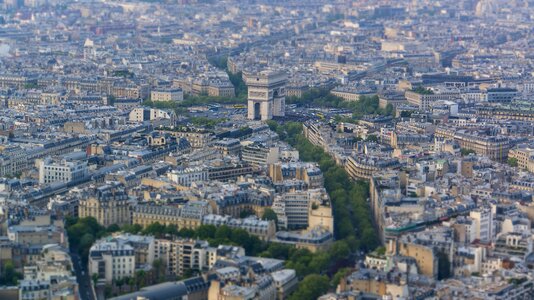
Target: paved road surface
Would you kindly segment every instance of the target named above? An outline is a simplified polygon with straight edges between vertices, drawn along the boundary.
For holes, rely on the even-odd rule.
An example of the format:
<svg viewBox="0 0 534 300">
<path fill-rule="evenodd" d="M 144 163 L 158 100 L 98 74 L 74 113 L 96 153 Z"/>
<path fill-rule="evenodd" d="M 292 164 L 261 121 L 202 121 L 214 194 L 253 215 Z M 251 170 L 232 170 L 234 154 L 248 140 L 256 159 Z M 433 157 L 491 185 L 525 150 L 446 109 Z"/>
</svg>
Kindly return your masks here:
<svg viewBox="0 0 534 300">
<path fill-rule="evenodd" d="M 91 279 L 87 271 L 82 264 L 81 259 L 78 254 L 72 253 L 71 255 L 73 262 L 75 272 L 79 286 L 79 290 L 80 296 L 82 300 L 95 300 L 96 298 L 94 294 L 93 295 L 93 290 L 91 286 Z"/>
</svg>

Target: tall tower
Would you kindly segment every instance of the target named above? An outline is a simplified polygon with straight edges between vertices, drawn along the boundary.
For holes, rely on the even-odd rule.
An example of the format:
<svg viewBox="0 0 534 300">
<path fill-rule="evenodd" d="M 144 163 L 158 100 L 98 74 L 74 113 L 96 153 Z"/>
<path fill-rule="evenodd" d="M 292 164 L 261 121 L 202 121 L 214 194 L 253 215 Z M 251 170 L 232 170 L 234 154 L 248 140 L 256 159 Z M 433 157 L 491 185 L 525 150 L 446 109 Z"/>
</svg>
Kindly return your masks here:
<svg viewBox="0 0 534 300">
<path fill-rule="evenodd" d="M 243 77 L 248 89 L 248 119 L 253 120 L 268 120 L 278 116 L 285 116 L 285 86 L 287 82 L 287 74 L 284 72 L 279 72 L 267 70 L 256 73 L 249 73 L 243 74 Z"/>
</svg>

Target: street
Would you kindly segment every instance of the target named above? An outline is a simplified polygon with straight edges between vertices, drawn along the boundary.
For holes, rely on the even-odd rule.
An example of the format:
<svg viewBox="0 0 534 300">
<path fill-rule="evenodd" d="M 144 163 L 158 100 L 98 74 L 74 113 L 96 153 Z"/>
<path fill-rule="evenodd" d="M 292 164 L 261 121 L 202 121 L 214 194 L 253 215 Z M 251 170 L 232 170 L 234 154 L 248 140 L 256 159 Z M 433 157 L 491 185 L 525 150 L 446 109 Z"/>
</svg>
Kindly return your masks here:
<svg viewBox="0 0 534 300">
<path fill-rule="evenodd" d="M 93 289 L 91 287 L 91 278 L 86 269 L 86 267 L 82 266 L 81 259 L 78 254 L 72 253 L 71 254 L 77 280 L 79 286 L 79 290 L 80 296 L 82 300 L 92 300 L 97 299 L 93 293 Z"/>
</svg>

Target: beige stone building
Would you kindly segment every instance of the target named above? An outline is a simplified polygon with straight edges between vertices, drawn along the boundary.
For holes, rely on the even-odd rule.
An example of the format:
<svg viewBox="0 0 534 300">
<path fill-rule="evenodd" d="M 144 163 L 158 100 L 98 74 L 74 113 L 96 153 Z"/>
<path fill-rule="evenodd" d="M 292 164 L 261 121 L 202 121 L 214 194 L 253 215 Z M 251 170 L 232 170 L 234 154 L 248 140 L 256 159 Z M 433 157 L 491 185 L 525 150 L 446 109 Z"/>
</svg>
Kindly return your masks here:
<svg viewBox="0 0 534 300">
<path fill-rule="evenodd" d="M 534 149 L 529 147 L 524 146 L 526 147 L 518 147 L 510 150 L 508 154 L 508 157 L 517 159 L 518 167 L 522 169 L 526 169 L 533 173 L 534 169 Z"/>
<path fill-rule="evenodd" d="M 178 88 L 174 88 L 176 89 L 156 89 L 151 91 L 151 96 L 150 100 L 153 101 L 162 102 L 160 101 L 167 102 L 171 102 L 182 101 L 184 98 L 182 89 Z"/>
<path fill-rule="evenodd" d="M 202 219 L 202 215 L 196 217 L 192 215 L 188 216 L 182 216 L 182 209 L 177 207 L 169 206 L 159 206 L 137 205 L 132 212 L 132 224 L 138 224 L 144 227 L 157 222 L 163 225 L 175 225 L 179 229 L 185 228 L 194 229 L 201 225 Z"/>
<path fill-rule="evenodd" d="M 80 218 L 89 217 L 95 218 L 99 224 L 107 227 L 113 224 L 121 225 L 130 224 L 130 203 L 129 198 L 123 186 L 116 183 L 111 184 L 107 184 L 93 189 L 90 196 L 80 200 L 78 212 Z"/>
<path fill-rule="evenodd" d="M 422 110 L 427 110 L 434 102 L 442 100 L 452 100 L 456 99 L 459 95 L 455 94 L 449 94 L 445 93 L 441 94 L 435 94 L 431 93 L 427 94 L 423 94 L 413 91 L 406 91 L 405 96 L 408 103 L 417 106 Z"/>
<path fill-rule="evenodd" d="M 63 127 L 64 131 L 67 133 L 74 133 L 83 134 L 86 132 L 85 125 L 83 122 L 66 122 Z"/>
<path fill-rule="evenodd" d="M 235 89 L 233 85 L 229 82 L 212 82 L 208 87 L 208 94 L 209 96 L 222 97 L 235 97 Z"/>
<path fill-rule="evenodd" d="M 213 133 L 206 131 L 187 128 L 182 128 L 178 130 L 161 130 L 161 132 L 168 133 L 178 138 L 185 138 L 190 144 L 192 148 L 203 148 L 209 144 L 213 139 L 214 136 Z"/>
<path fill-rule="evenodd" d="M 336 90 L 332 90 L 331 93 L 333 95 L 341 98 L 347 101 L 359 101 L 360 97 L 360 93 L 359 93 L 355 90 L 342 89 L 338 89 Z"/>
<path fill-rule="evenodd" d="M 338 286 L 338 291 L 358 291 L 364 293 L 371 293 L 383 297 L 383 299 L 392 299 L 396 298 L 403 299 L 411 299 L 406 278 L 401 273 L 393 273 L 389 274 L 384 272 L 370 269 L 361 269 L 346 277 L 344 280 L 341 280 Z"/>
<path fill-rule="evenodd" d="M 438 271 L 438 260 L 435 253 L 433 248 L 418 244 L 400 241 L 396 242 L 391 240 L 387 247 L 387 254 L 396 254 L 411 257 L 415 259 L 418 269 L 419 273 L 432 278 L 436 278 Z"/>
<path fill-rule="evenodd" d="M 435 137 L 447 140 L 453 140 L 457 142 L 462 149 L 473 150 L 476 154 L 486 156 L 494 160 L 504 160 L 508 155 L 510 147 L 510 141 L 508 137 L 504 136 L 492 136 L 480 135 L 464 130 L 457 131 L 452 128 L 441 126 L 437 126 L 435 133 Z"/>
</svg>

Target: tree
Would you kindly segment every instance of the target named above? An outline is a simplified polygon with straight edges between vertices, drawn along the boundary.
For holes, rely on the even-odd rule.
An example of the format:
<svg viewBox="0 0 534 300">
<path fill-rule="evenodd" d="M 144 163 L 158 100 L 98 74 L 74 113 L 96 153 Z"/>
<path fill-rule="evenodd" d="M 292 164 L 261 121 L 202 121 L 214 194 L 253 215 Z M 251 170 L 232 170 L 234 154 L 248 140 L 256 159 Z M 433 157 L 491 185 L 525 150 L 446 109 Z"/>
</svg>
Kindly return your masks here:
<svg viewBox="0 0 534 300">
<path fill-rule="evenodd" d="M 64 219 L 64 223 L 65 227 L 70 227 L 74 225 L 78 222 L 78 218 L 70 216 L 66 216 Z"/>
<path fill-rule="evenodd" d="M 108 105 L 113 106 L 114 106 L 116 101 L 116 97 L 112 95 L 108 95 L 107 98 Z"/>
<path fill-rule="evenodd" d="M 89 253 L 88 252 L 89 249 L 93 244 L 95 240 L 95 239 L 94 235 L 90 233 L 85 233 L 81 238 L 78 247 L 83 250 L 81 254 L 85 255 Z M 87 252 L 87 253 L 84 252 L 88 251 Z"/>
<path fill-rule="evenodd" d="M 360 96 L 359 101 L 346 101 L 339 97 L 332 95 L 328 89 L 318 89 L 314 88 L 303 93 L 302 97 L 288 97 L 285 102 L 289 104 L 305 105 L 317 107 L 335 108 L 339 108 L 351 110 L 354 118 L 360 118 L 367 114 L 388 114 L 388 109 L 384 110 L 380 109 L 378 96 L 374 96 L 370 97 L 366 96 Z"/>
<path fill-rule="evenodd" d="M 129 224 L 122 226 L 121 230 L 127 233 L 136 234 L 140 233 L 142 230 L 143 229 L 141 225 L 138 224 L 128 225 Z"/>
<path fill-rule="evenodd" d="M 386 251 L 386 247 L 382 246 L 378 247 L 373 251 L 376 253 L 376 254 L 381 256 L 385 255 Z"/>
<path fill-rule="evenodd" d="M 242 72 L 237 72 L 239 73 L 234 74 L 227 72 L 230 80 L 235 89 L 236 97 L 240 99 L 246 99 L 248 89 L 242 77 Z"/>
<path fill-rule="evenodd" d="M 369 135 L 366 140 L 366 141 L 373 142 L 378 142 L 379 140 L 377 136 L 375 135 Z"/>
<path fill-rule="evenodd" d="M 269 257 L 279 259 L 286 260 L 289 258 L 291 250 L 295 248 L 291 245 L 276 243 L 270 243 L 268 247 L 264 252 L 260 254 L 260 256 L 265 257 Z"/>
<path fill-rule="evenodd" d="M 164 234 L 167 235 L 177 235 L 178 233 L 178 229 L 177 225 L 173 224 L 169 224 L 171 225 L 167 225 L 164 229 Z"/>
<path fill-rule="evenodd" d="M 476 152 L 474 150 L 470 149 L 461 148 L 460 151 L 462 156 L 467 156 L 471 154 L 476 154 Z"/>
<path fill-rule="evenodd" d="M 314 300 L 327 292 L 329 288 L 329 280 L 327 276 L 322 275 L 312 274 L 305 277 L 299 284 L 297 290 L 287 299 L 294 300 Z"/>
<path fill-rule="evenodd" d="M 196 236 L 201 239 L 206 239 L 213 238 L 215 237 L 215 233 L 217 229 L 215 226 L 211 225 L 200 225 L 196 230 Z"/>
<path fill-rule="evenodd" d="M 390 103 L 388 104 L 387 105 L 385 110 L 385 114 L 389 116 L 393 116 L 395 112 L 395 110 L 394 106 Z"/>
<path fill-rule="evenodd" d="M 350 249 L 348 245 L 345 241 L 342 240 L 334 242 L 330 248 L 329 252 L 333 259 L 337 260 L 344 259 L 348 257 L 350 253 Z"/>
<path fill-rule="evenodd" d="M 351 252 L 355 252 L 359 249 L 361 248 L 361 244 L 359 240 L 353 235 L 351 235 L 344 239 L 350 248 L 351 250 Z"/>
<path fill-rule="evenodd" d="M 216 239 L 225 239 L 229 240 L 231 236 L 232 232 L 231 228 L 226 225 L 221 225 L 223 226 L 220 226 L 216 229 L 215 236 Z"/>
<path fill-rule="evenodd" d="M 107 232 L 110 232 L 111 233 L 120 231 L 121 229 L 117 224 L 113 224 L 111 225 L 107 228 Z"/>
<path fill-rule="evenodd" d="M 104 289 L 105 298 L 108 299 L 112 297 L 113 296 L 112 293 L 112 286 L 108 285 L 106 285 Z"/>
<path fill-rule="evenodd" d="M 363 247 L 367 250 L 373 249 L 377 247 L 378 243 L 378 241 L 376 233 L 373 227 L 369 226 L 365 228 L 364 227 L 361 240 L 362 242 Z"/>
<path fill-rule="evenodd" d="M 164 235 L 165 231 L 165 225 L 160 224 L 159 222 L 156 222 L 149 225 L 143 230 L 143 234 L 148 235 L 152 235 L 158 237 L 160 237 Z"/>
<path fill-rule="evenodd" d="M 400 116 L 402 118 L 407 118 L 411 117 L 412 113 L 413 112 L 407 111 L 401 111 Z"/>
<path fill-rule="evenodd" d="M 161 259 L 155 259 L 153 262 L 153 269 L 155 273 L 157 282 L 161 282 L 165 281 L 165 277 L 166 269 L 165 262 Z"/>
<path fill-rule="evenodd" d="M 35 82 L 27 82 L 29 83 L 25 83 L 23 87 L 25 89 L 35 89 L 39 87 L 37 83 Z"/>
<path fill-rule="evenodd" d="M 330 255 L 329 252 L 324 252 L 320 251 L 315 253 L 311 255 L 311 259 L 308 265 L 310 274 L 311 273 L 321 273 L 327 269 L 332 260 Z"/>
<path fill-rule="evenodd" d="M 414 92 L 423 95 L 431 95 L 435 93 L 433 91 L 422 86 L 418 86 L 417 88 L 411 90 Z"/>
<path fill-rule="evenodd" d="M 331 23 L 342 19 L 344 18 L 344 15 L 340 13 L 336 13 L 334 14 L 330 14 L 326 16 L 326 21 Z"/>
<path fill-rule="evenodd" d="M 438 280 L 441 280 L 449 278 L 451 276 L 450 271 L 451 265 L 449 259 L 449 257 L 444 253 L 440 251 L 437 253 L 438 261 Z"/>
<path fill-rule="evenodd" d="M 226 69 L 227 67 L 227 63 L 228 57 L 226 56 L 215 56 L 208 58 L 208 62 L 214 66 L 220 69 Z"/>
<path fill-rule="evenodd" d="M 112 76 L 119 77 L 129 78 L 133 78 L 135 75 L 134 73 L 128 70 L 117 70 L 112 73 Z"/>
<path fill-rule="evenodd" d="M 254 216 L 255 214 L 254 210 L 250 209 L 246 209 L 240 212 L 240 218 L 246 218 L 250 216 Z"/>
<path fill-rule="evenodd" d="M 98 281 L 99 277 L 99 275 L 97 273 L 93 273 L 91 277 L 93 282 L 93 284 L 95 287 Z"/>
<path fill-rule="evenodd" d="M 298 150 L 302 160 L 319 162 L 319 166 L 323 174 L 325 187 L 330 196 L 335 221 L 334 226 L 334 235 L 337 240 L 344 240 L 351 252 L 359 250 L 367 250 L 374 249 L 379 243 L 375 229 L 372 221 L 370 208 L 367 202 L 369 195 L 369 184 L 363 181 L 352 181 L 345 170 L 336 164 L 332 158 L 320 148 L 313 145 L 302 135 L 302 124 L 289 122 L 282 125 L 272 122 L 268 125 L 278 132 L 284 132 L 286 136 L 284 140 L 293 146 Z M 372 97 L 361 97 L 359 102 L 367 104 L 373 107 L 378 107 L 378 101 Z M 291 263 L 299 273 L 299 267 L 303 273 L 307 271 L 305 267 L 308 262 L 296 260 Z M 322 92 L 313 90 L 309 93 L 321 94 Z M 338 250 L 345 251 L 344 246 Z M 310 97 L 317 99 L 316 95 Z"/>
<path fill-rule="evenodd" d="M 143 270 L 139 270 L 134 273 L 135 282 L 137 289 L 138 289 L 144 286 L 146 278 L 146 272 Z"/>
<path fill-rule="evenodd" d="M 337 222 L 337 226 L 334 224 L 336 228 L 335 232 L 335 236 L 342 239 L 346 238 L 354 234 L 354 231 L 352 223 L 349 218 L 350 218 L 349 214 L 347 212 L 346 216 L 340 217 L 340 221 Z"/>
<path fill-rule="evenodd" d="M 136 286 L 136 280 L 135 276 L 130 278 L 129 277 L 128 284 L 131 288 L 132 287 Z"/>
<path fill-rule="evenodd" d="M 274 210 L 270 208 L 266 208 L 263 213 L 262 218 L 263 220 L 274 221 L 277 229 L 278 227 L 278 217 Z"/>
<path fill-rule="evenodd" d="M 331 286 L 335 289 L 344 277 L 351 273 L 351 269 L 349 268 L 341 268 L 336 272 L 332 278 L 331 282 Z"/>
<path fill-rule="evenodd" d="M 0 275 L 0 285 L 17 285 L 19 279 L 22 279 L 22 275 L 20 273 L 16 272 L 13 262 L 11 260 L 7 260 L 3 262 L 2 268 L 2 272 Z"/>
<path fill-rule="evenodd" d="M 100 238 L 109 234 L 105 227 L 101 226 L 96 220 L 95 218 L 90 217 L 75 219 L 77 218 L 68 218 L 65 223 L 68 235 L 69 240 L 69 244 L 73 250 L 79 253 L 81 257 L 83 263 L 87 263 L 89 251 L 89 249 L 92 245 L 96 239 Z"/>
<path fill-rule="evenodd" d="M 191 229 L 187 228 L 182 228 L 178 231 L 177 235 L 181 237 L 187 238 L 191 238 L 195 236 L 195 231 Z"/>
<path fill-rule="evenodd" d="M 517 158 L 508 158 L 508 162 L 507 160 L 509 166 L 514 167 L 518 167 L 518 162 Z"/>
<path fill-rule="evenodd" d="M 251 253 L 255 251 L 254 248 L 256 241 L 246 230 L 238 228 L 234 229 L 231 229 L 229 238 L 231 242 L 241 246 L 244 248 L 246 253 Z"/>
</svg>

